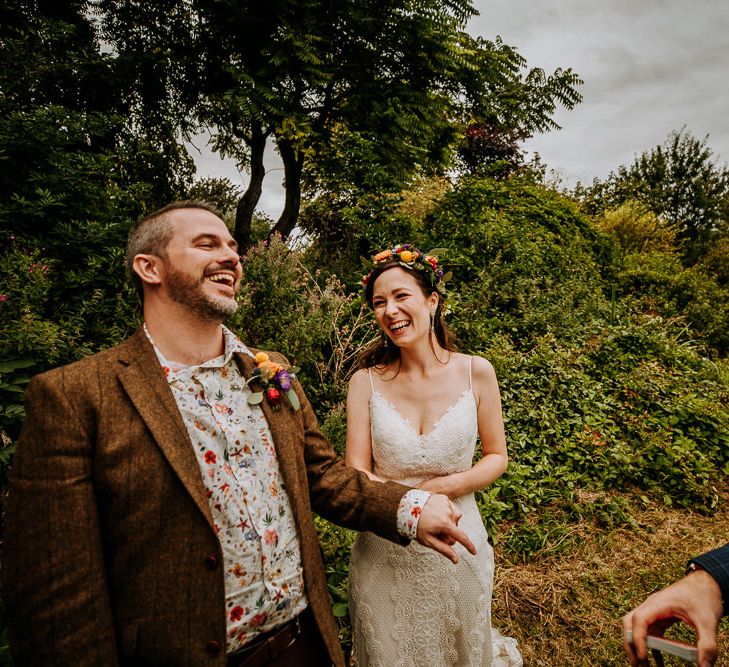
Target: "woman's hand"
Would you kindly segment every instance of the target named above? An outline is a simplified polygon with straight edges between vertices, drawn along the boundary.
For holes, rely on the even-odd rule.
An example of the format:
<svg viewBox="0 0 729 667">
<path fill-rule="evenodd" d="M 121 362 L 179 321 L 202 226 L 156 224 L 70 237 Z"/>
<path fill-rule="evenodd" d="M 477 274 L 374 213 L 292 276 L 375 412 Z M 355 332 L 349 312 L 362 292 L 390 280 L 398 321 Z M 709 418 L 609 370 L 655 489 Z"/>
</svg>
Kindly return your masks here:
<svg viewBox="0 0 729 667">
<path fill-rule="evenodd" d="M 442 494 L 453 500 L 463 495 L 459 490 L 458 477 L 458 473 L 442 476 L 432 478 L 420 483 L 417 488 L 434 493 Z"/>
<path fill-rule="evenodd" d="M 384 479 L 376 475 L 369 470 L 362 468 L 361 471 L 365 473 L 370 480 L 376 482 L 384 483 L 385 481 Z"/>
</svg>

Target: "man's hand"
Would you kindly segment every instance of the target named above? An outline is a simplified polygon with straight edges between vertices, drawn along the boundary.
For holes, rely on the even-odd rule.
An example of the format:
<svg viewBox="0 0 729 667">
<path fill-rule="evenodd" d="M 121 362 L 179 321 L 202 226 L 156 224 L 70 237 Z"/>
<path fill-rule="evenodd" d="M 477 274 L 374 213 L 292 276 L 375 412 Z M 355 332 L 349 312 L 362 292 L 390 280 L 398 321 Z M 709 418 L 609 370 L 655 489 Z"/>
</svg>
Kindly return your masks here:
<svg viewBox="0 0 729 667">
<path fill-rule="evenodd" d="M 632 644 L 624 640 L 624 647 L 632 667 L 643 667 L 648 666 L 646 640 L 647 633 L 662 635 L 669 626 L 678 621 L 682 621 L 695 627 L 697 633 L 698 663 L 699 667 L 711 667 L 717 659 L 717 628 L 722 612 L 722 601 L 721 592 L 717 583 L 711 575 L 702 570 L 697 570 L 668 587 L 651 595 L 638 607 L 623 617 L 624 638 L 631 629 L 634 637 Z"/>
<path fill-rule="evenodd" d="M 457 542 L 461 544 L 472 554 L 476 555 L 476 549 L 466 533 L 458 528 L 458 522 L 463 514 L 446 496 L 439 494 L 432 494 L 423 507 L 419 519 L 417 529 L 417 539 L 419 543 L 441 553 L 455 563 L 459 560 L 453 545 Z"/>
</svg>

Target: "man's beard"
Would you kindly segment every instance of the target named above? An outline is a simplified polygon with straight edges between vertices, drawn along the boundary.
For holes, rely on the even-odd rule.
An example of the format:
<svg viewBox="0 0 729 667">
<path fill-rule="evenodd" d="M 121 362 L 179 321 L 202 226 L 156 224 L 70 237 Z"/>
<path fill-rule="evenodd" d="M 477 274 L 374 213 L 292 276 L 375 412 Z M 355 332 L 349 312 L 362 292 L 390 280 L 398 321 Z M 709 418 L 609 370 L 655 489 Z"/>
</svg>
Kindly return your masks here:
<svg viewBox="0 0 729 667">
<path fill-rule="evenodd" d="M 234 298 L 221 297 L 215 298 L 205 293 L 202 287 L 207 278 L 197 280 L 189 274 L 167 265 L 168 290 L 172 300 L 188 308 L 199 317 L 207 321 L 220 322 L 237 311 L 238 304 Z"/>
</svg>

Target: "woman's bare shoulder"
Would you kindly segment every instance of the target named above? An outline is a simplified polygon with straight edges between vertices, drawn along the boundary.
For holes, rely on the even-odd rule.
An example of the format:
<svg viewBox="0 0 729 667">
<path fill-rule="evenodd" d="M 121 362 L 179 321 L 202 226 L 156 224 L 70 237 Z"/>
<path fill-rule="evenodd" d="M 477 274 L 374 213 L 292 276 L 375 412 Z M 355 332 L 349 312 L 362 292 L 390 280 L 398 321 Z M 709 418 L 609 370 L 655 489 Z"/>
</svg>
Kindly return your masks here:
<svg viewBox="0 0 729 667">
<path fill-rule="evenodd" d="M 369 375 L 370 369 L 366 368 L 361 368 L 356 371 L 351 377 L 349 381 L 349 385 L 350 389 L 354 388 L 358 388 L 369 384 Z"/>
<path fill-rule="evenodd" d="M 480 386 L 487 387 L 492 386 L 497 383 L 496 373 L 492 364 L 489 360 L 482 356 L 474 355 L 472 358 L 472 377 L 474 386 Z"/>
</svg>

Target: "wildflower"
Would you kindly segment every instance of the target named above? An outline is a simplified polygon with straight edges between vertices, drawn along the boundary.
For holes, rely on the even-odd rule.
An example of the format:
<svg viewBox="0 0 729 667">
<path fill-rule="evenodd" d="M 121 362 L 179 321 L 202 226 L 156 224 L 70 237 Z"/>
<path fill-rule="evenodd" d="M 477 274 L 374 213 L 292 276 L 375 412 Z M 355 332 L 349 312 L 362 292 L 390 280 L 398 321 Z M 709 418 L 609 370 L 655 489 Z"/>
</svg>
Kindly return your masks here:
<svg viewBox="0 0 729 667">
<path fill-rule="evenodd" d="M 259 404 L 265 395 L 273 407 L 277 407 L 285 394 L 294 411 L 300 408 L 297 396 L 291 387 L 299 371 L 298 367 L 285 368 L 281 365 L 271 360 L 266 353 L 259 352 L 256 356 L 257 364 L 246 384 L 255 388 L 248 397 L 249 404 Z"/>
<path fill-rule="evenodd" d="M 274 380 L 277 384 L 281 391 L 289 391 L 292 386 L 292 378 L 288 371 L 284 369 L 280 369 L 274 377 Z"/>
</svg>

